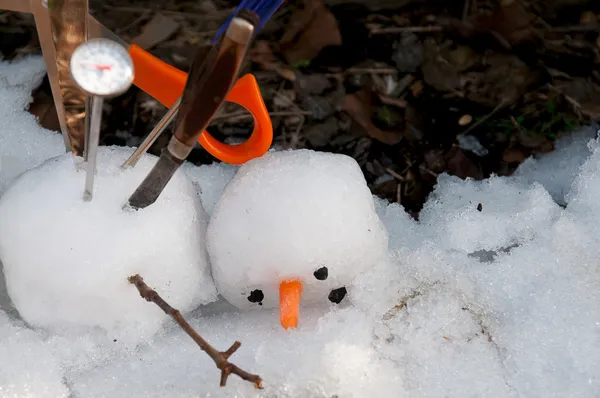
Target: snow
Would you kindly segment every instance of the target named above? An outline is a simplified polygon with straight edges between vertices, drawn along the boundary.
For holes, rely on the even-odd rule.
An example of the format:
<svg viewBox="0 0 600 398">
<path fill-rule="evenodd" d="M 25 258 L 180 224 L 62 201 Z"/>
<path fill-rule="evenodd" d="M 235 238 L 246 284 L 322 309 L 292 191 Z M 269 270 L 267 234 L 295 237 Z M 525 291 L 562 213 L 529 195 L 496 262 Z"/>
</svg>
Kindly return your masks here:
<svg viewBox="0 0 600 398">
<path fill-rule="evenodd" d="M 131 274 L 140 273 L 181 311 L 189 311 L 201 304 L 217 299 L 210 273 L 208 258 L 203 244 L 207 220 L 197 198 L 196 190 L 183 171 L 178 171 L 155 205 L 141 211 L 122 209 L 128 198 L 152 167 L 157 157 L 146 154 L 135 168 L 123 171 L 120 166 L 131 153 L 130 149 L 114 147 L 101 147 L 98 156 L 93 201 L 83 201 L 85 171 L 70 153 L 52 159 L 16 178 L 0 199 L 0 251 L 9 295 L 20 314 L 28 323 L 55 331 L 77 327 L 102 328 L 112 340 L 136 343 L 155 333 L 168 316 L 139 299 L 138 291 L 126 280 Z"/>
<path fill-rule="evenodd" d="M 550 226 L 559 214 L 560 208 L 542 186 L 535 182 L 530 184 L 494 176 L 482 181 L 469 180 L 463 181 L 457 177 L 444 174 L 439 177 L 437 185 L 420 213 L 421 223 L 428 228 L 430 233 L 437 237 L 440 245 L 450 249 L 471 253 L 484 250 L 488 251 L 501 249 L 530 240 Z"/>
<path fill-rule="evenodd" d="M 42 56 L 30 56 L 18 61 L 0 63 L 0 117 L 2 129 L 0 136 L 0 195 L 13 179 L 23 172 L 42 163 L 48 159 L 66 152 L 64 141 L 61 134 L 41 128 L 33 115 L 24 111 L 32 100 L 32 90 L 42 82 L 45 74 L 45 65 Z"/>
<path fill-rule="evenodd" d="M 240 308 L 276 308 L 279 304 L 279 283 L 286 280 L 300 280 L 303 286 L 302 304 L 324 303 L 332 290 L 345 287 L 359 274 L 366 272 L 381 259 L 387 250 L 387 233 L 375 211 L 372 195 L 357 162 L 349 156 L 306 150 L 272 152 L 244 164 L 224 190 L 213 212 L 207 232 L 207 246 L 211 260 L 213 275 L 219 291 L 229 302 Z M 265 299 L 257 303 L 249 301 L 250 293 L 256 289 L 263 293 Z M 327 271 L 326 279 L 318 280 L 313 273 L 324 267 Z"/>
<path fill-rule="evenodd" d="M 35 333 L 21 325 L 17 325 L 9 319 L 7 315 L 0 310 L 0 395 L 4 398 L 47 397 L 65 398 L 69 396 L 69 391 L 62 381 L 62 372 L 59 363 L 42 341 Z"/>
<path fill-rule="evenodd" d="M 598 126 L 587 126 L 567 136 L 557 139 L 555 143 L 555 151 L 541 155 L 538 159 L 531 157 L 521 164 L 513 175 L 517 177 L 521 177 L 530 182 L 537 182 L 543 185 L 557 203 L 561 205 L 566 205 L 565 195 L 569 192 L 570 187 L 578 173 L 579 168 L 590 154 L 590 150 L 588 147 L 588 142 L 597 136 Z"/>
<path fill-rule="evenodd" d="M 591 127 L 560 143 L 556 152 L 525 162 L 516 176 L 464 181 L 442 174 L 418 222 L 407 215 L 402 206 L 366 195 L 354 164 L 343 156 L 297 151 L 274 152 L 241 168 L 216 164 L 200 167 L 188 164 L 168 188 L 169 195 L 151 217 L 117 211 L 116 198 L 123 201 L 126 182 L 140 179 L 154 159 L 147 156 L 128 175 L 116 173 L 114 165 L 132 149 L 102 149 L 95 203 L 105 203 L 103 219 L 97 209 L 86 213 L 80 200 L 83 183 L 66 157 L 55 159 L 17 179 L 0 201 L 29 212 L 0 212 L 0 259 L 4 264 L 10 295 L 46 306 L 46 320 L 61 324 L 67 319 L 55 309 L 57 298 L 76 297 L 70 307 L 90 310 L 70 314 L 72 321 L 93 320 L 100 311 L 115 315 L 113 304 L 137 319 L 137 346 L 123 347 L 98 330 L 59 331 L 25 324 L 3 296 L 0 282 L 0 395 L 10 397 L 174 397 L 363 397 L 424 398 L 503 397 L 600 397 L 600 245 L 600 142 Z M 146 250 L 171 250 L 170 256 L 190 257 L 190 241 L 201 254 L 206 248 L 188 228 L 189 242 L 165 222 L 160 241 L 140 244 L 168 214 L 178 214 L 178 224 L 192 228 L 192 208 L 196 215 L 199 201 L 210 218 L 212 242 L 238 256 L 236 269 L 245 268 L 260 247 L 264 263 L 281 261 L 281 269 L 289 271 L 288 253 L 280 247 L 312 243 L 313 247 L 296 257 L 323 256 L 334 260 L 346 254 L 326 251 L 360 233 L 358 220 L 375 210 L 388 236 L 388 251 L 351 280 L 346 299 L 338 305 L 326 302 L 303 308 L 297 329 L 282 329 L 276 307 L 252 311 L 236 308 L 222 298 L 183 313 L 192 326 L 220 351 L 239 339 L 243 345 L 229 360 L 264 379 L 264 391 L 231 375 L 225 388 L 219 387 L 219 369 L 179 327 L 169 320 L 153 333 L 142 332 L 160 312 L 153 303 L 146 303 L 123 279 L 135 269 L 176 308 L 178 295 L 190 290 L 192 276 L 177 260 L 153 274 L 151 265 L 162 260 L 146 256 Z M 92 250 L 93 257 L 78 256 L 79 263 L 101 264 L 89 276 L 79 271 L 58 226 L 69 224 L 67 204 L 83 226 L 68 233 L 76 250 Z M 97 279 L 104 269 L 103 292 L 112 289 L 97 307 L 81 299 L 82 290 L 64 277 L 70 273 L 86 280 Z M 44 271 L 45 280 L 17 288 L 14 282 L 15 264 L 26 269 L 15 273 L 34 278 L 28 270 Z M 336 200 L 348 219 L 343 223 L 327 212 Z M 51 273 L 35 264 L 60 256 L 61 261 L 52 261 Z M 42 289 L 53 292 L 42 301 L 36 293 Z M 172 272 L 170 286 L 164 285 L 164 272 Z M 91 234 L 98 247 L 85 240 L 83 232 Z M 239 237 L 261 239 L 249 244 Z M 88 284 L 88 290 L 101 291 Z"/>
<path fill-rule="evenodd" d="M 201 202 L 203 208 L 210 218 L 215 205 L 219 199 L 226 186 L 240 167 L 236 165 L 231 165 L 224 163 L 214 163 L 209 165 L 205 165 L 201 167 L 197 167 L 191 163 L 186 162 L 182 167 L 190 179 L 195 185 L 199 195 Z"/>
</svg>

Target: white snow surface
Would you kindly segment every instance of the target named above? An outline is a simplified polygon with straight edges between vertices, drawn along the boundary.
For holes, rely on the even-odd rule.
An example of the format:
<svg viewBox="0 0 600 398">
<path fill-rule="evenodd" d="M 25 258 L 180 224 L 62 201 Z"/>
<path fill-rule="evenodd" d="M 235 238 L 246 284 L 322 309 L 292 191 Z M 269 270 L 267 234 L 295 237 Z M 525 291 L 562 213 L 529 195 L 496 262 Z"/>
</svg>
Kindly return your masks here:
<svg viewBox="0 0 600 398">
<path fill-rule="evenodd" d="M 518 168 L 514 174 L 515 177 L 521 177 L 530 182 L 535 181 L 543 185 L 557 203 L 561 205 L 566 205 L 566 195 L 582 164 L 590 154 L 589 141 L 596 137 L 599 126 L 595 125 L 582 128 L 572 134 L 560 138 L 556 140 L 555 145 L 556 150 L 542 155 L 537 158 L 531 157 L 525 160 Z"/>
<path fill-rule="evenodd" d="M 62 378 L 63 374 L 58 360 L 35 332 L 13 321 L 4 313 L 0 310 L 0 396 L 4 398 L 48 397 L 65 398 L 69 396 L 69 390 L 63 382 Z"/>
<path fill-rule="evenodd" d="M 136 290 L 126 279 L 137 272 L 145 277 L 182 311 L 188 311 L 217 298 L 204 245 L 207 218 L 198 200 L 195 188 L 182 170 L 178 171 L 154 205 L 138 211 L 122 208 L 158 158 L 147 153 L 135 168 L 123 170 L 119 167 L 131 153 L 129 148 L 101 147 L 98 154 L 93 201 L 83 201 L 83 191 L 86 173 L 70 152 L 50 160 L 16 178 L 0 199 L 0 250 L 8 292 L 17 310 L 28 323 L 54 330 L 73 327 L 101 327 L 111 339 L 135 343 L 152 335 L 167 317 L 164 313 L 140 299 Z"/>
<path fill-rule="evenodd" d="M 578 151 L 568 145 L 545 157 L 548 167 L 539 167 L 535 173 L 513 177 L 495 177 L 475 183 L 442 176 L 418 223 L 407 215 L 402 206 L 375 199 L 375 208 L 389 235 L 389 250 L 383 259 L 353 280 L 341 305 L 328 304 L 302 309 L 298 329 L 285 330 L 280 327 L 277 309 L 244 312 L 221 300 L 183 314 L 193 327 L 219 350 L 226 350 L 236 339 L 243 343 L 230 361 L 264 378 L 264 390 L 257 390 L 232 374 L 225 388 L 219 388 L 219 370 L 185 333 L 170 321 L 157 334 L 140 336 L 138 347 L 126 349 L 96 331 L 61 334 L 24 324 L 4 299 L 0 304 L 0 397 L 326 397 L 455 398 L 472 397 L 561 397 L 594 398 L 600 395 L 600 245 L 600 141 L 581 138 Z M 209 214 L 218 215 L 222 192 L 228 192 L 234 172 L 227 167 L 186 165 L 186 172 L 199 186 L 198 196 Z M 130 247 L 105 234 L 99 248 L 122 260 L 122 266 L 138 261 Z M 121 302 L 120 310 L 152 308 L 130 285 L 131 296 Z M 172 300 L 158 273 L 142 276 L 168 300 Z M 38 239 L 53 241 L 53 251 L 69 257 L 63 241 L 34 232 Z M 187 289 L 187 271 L 182 270 L 171 283 L 172 290 Z M 65 283 L 54 297 L 76 296 L 81 292 L 71 283 Z M 24 260 L 48 255 L 34 252 L 31 245 L 19 247 Z M 267 199 L 274 205 L 283 201 L 294 202 L 294 196 L 280 193 Z M 266 253 L 288 236 L 271 236 L 272 241 L 262 244 Z M 309 181 L 299 178 L 295 189 L 313 190 Z M 52 272 L 61 275 L 67 262 L 54 262 Z M 571 165 L 558 179 L 555 165 Z M 323 237 L 323 247 L 333 243 L 338 235 Z M 84 301 L 72 303 L 84 313 L 89 304 Z M 46 206 L 53 196 L 38 198 L 38 206 Z M 8 241 L 6 235 L 19 232 L 0 230 L 0 241 Z M 96 219 L 95 229 L 105 229 L 105 219 Z M 80 181 L 73 190 L 79 195 L 84 182 Z M 566 202 L 564 209 L 550 198 Z M 19 296 L 37 292 L 30 287 Z M 78 210 L 79 218 L 91 217 Z M 301 211 L 303 202 L 293 203 Z M 29 216 L 25 220 L 41 225 Z M 49 248 L 51 243 L 36 243 Z"/>
<path fill-rule="evenodd" d="M 288 280 L 299 280 L 302 284 L 302 304 L 324 303 L 332 290 L 345 287 L 358 275 L 367 271 L 383 258 L 387 250 L 388 242 L 387 233 L 375 210 L 372 196 L 358 163 L 350 156 L 304 150 L 270 152 L 243 165 L 225 189 L 213 212 L 207 233 L 207 247 L 210 255 L 214 279 L 220 293 L 231 303 L 240 308 L 276 308 L 279 304 L 279 283 Z M 247 298 L 254 289 L 261 290 L 265 298 L 259 303 L 252 303 Z M 320 269 L 327 269 L 327 278 L 319 281 L 313 274 Z"/>
<path fill-rule="evenodd" d="M 39 56 L 30 56 L 17 61 L 0 63 L 0 120 L 2 121 L 0 139 L 0 194 L 13 179 L 23 172 L 42 163 L 46 160 L 66 152 L 64 141 L 61 134 L 40 127 L 34 115 L 24 111 L 32 100 L 32 92 L 42 81 L 46 73 L 43 58 Z"/>
</svg>

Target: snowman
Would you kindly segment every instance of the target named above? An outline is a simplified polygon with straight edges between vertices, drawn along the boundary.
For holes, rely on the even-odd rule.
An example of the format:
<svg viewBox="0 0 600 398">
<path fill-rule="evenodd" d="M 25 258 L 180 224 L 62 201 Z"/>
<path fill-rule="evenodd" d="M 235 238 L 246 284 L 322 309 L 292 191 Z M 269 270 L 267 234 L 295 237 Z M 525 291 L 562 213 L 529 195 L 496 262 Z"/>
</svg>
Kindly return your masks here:
<svg viewBox="0 0 600 398">
<path fill-rule="evenodd" d="M 358 275 L 369 271 L 386 253 L 388 245 L 388 233 L 375 211 L 373 198 L 359 166 L 353 158 L 345 155 L 305 150 L 287 150 L 270 152 L 243 165 L 225 189 L 214 209 L 207 231 L 207 248 L 211 260 L 212 274 L 218 290 L 225 299 L 240 309 L 279 308 L 281 326 L 285 328 L 297 327 L 301 305 L 330 302 L 338 304 L 343 302 L 353 281 Z"/>
</svg>

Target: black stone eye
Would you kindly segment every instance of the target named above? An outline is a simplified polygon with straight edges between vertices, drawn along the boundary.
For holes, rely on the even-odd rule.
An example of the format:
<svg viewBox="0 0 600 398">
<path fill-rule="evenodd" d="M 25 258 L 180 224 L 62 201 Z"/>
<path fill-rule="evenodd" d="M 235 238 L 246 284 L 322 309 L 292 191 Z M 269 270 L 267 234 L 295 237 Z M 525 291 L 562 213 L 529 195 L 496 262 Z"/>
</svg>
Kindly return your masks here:
<svg viewBox="0 0 600 398">
<path fill-rule="evenodd" d="M 338 304 L 343 300 L 347 293 L 347 291 L 345 287 L 335 289 L 330 292 L 328 296 L 329 301 L 334 302 L 332 303 Z"/>
<path fill-rule="evenodd" d="M 313 274 L 316 279 L 319 280 L 326 280 L 328 276 L 328 271 L 327 267 L 322 267 L 318 269 L 313 273 Z"/>
<path fill-rule="evenodd" d="M 264 295 L 262 291 L 257 289 L 258 290 L 253 290 L 247 298 L 248 300 L 249 301 L 253 303 L 257 303 L 262 306 L 262 302 L 264 298 Z"/>
</svg>

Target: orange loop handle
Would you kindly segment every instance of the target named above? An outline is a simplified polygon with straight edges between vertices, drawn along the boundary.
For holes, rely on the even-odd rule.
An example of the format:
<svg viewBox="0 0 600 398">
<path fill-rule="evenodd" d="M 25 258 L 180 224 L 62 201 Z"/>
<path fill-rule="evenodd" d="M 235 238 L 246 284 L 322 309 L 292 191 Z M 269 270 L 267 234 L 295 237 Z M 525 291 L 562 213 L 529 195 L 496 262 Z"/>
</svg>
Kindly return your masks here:
<svg viewBox="0 0 600 398">
<path fill-rule="evenodd" d="M 236 145 L 225 144 L 212 137 L 207 131 L 203 131 L 197 141 L 212 155 L 224 162 L 232 164 L 241 164 L 265 154 L 271 146 L 273 138 L 272 123 L 257 82 L 253 75 L 247 73 L 237 81 L 224 100 L 235 103 L 247 109 L 254 118 L 254 128 L 250 137 L 243 143 Z M 186 73 L 160 60 L 133 43 L 128 50 L 134 64 L 135 76 L 132 83 L 170 109 L 183 93 L 187 77 Z"/>
</svg>

